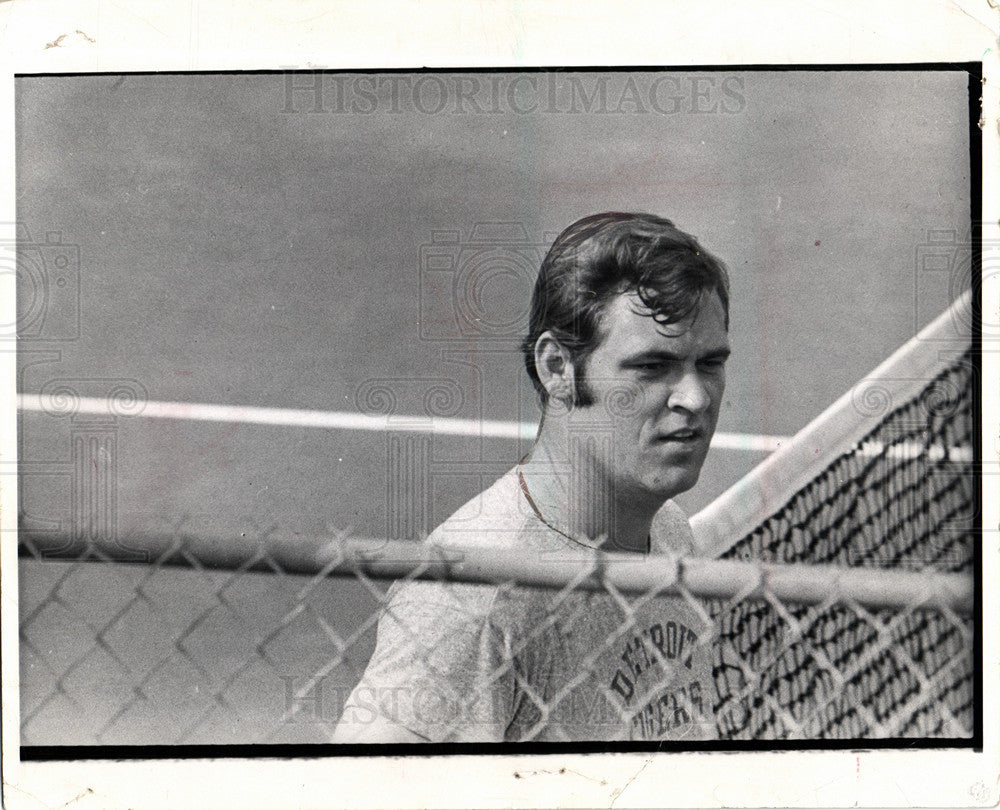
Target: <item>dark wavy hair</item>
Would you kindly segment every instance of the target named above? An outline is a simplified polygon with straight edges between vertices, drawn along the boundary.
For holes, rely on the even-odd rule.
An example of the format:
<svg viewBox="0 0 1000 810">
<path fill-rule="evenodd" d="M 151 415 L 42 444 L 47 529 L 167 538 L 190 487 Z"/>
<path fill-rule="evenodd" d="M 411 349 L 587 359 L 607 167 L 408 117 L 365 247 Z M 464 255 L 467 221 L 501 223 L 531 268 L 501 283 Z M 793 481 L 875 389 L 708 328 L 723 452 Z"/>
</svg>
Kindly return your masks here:
<svg viewBox="0 0 1000 810">
<path fill-rule="evenodd" d="M 620 294 L 635 292 L 658 324 L 677 324 L 695 313 L 706 294 L 717 293 L 722 303 L 727 330 L 729 323 L 729 278 L 724 264 L 701 247 L 695 238 L 677 228 L 671 221 L 651 214 L 609 212 L 588 216 L 573 223 L 556 238 L 543 262 L 533 290 L 528 334 L 521 343 L 525 366 L 544 407 L 548 397 L 535 366 L 534 352 L 537 339 L 549 330 L 569 352 L 578 370 L 573 406 L 593 405 L 593 398 L 585 380 L 585 362 L 598 345 L 601 318 L 612 300 Z"/>
</svg>

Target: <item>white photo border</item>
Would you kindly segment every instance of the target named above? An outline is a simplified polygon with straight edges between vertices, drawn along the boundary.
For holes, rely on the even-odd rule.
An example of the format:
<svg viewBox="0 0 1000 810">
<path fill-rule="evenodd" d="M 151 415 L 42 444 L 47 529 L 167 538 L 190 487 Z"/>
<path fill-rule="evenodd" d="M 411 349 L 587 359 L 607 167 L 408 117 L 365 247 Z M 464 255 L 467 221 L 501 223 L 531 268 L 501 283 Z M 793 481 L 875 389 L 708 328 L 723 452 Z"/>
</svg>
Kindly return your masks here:
<svg viewBox="0 0 1000 810">
<path fill-rule="evenodd" d="M 519 67 L 669 64 L 673 66 L 965 62 L 983 63 L 983 221 L 990 224 L 982 236 L 997 245 L 1000 216 L 996 179 L 1000 174 L 1000 9 L 991 1 L 898 0 L 814 5 L 786 2 L 659 4 L 500 2 L 492 4 L 429 3 L 251 2 L 238 5 L 204 0 L 181 6 L 148 2 L 0 4 L 0 35 L 3 39 L 2 126 L 5 133 L 0 223 L 14 223 L 14 75 L 18 73 L 458 67 Z M 982 806 L 996 805 L 1000 780 L 997 636 L 990 626 L 983 627 L 985 743 L 982 752 L 926 749 L 757 753 L 463 756 L 239 760 L 23 762 L 19 761 L 16 505 L 14 354 L 0 353 L 0 485 L 2 532 L 3 799 L 8 807 L 150 808 L 203 807 L 449 807 Z M 997 426 L 999 356 L 983 348 L 984 467 L 998 465 Z M 984 531 L 983 578 L 990 586 L 998 582 L 1000 533 Z M 996 492 L 984 491 L 984 527 L 1000 525 Z M 983 279 L 983 313 L 998 312 L 997 280 Z M 984 587 L 983 617 L 999 614 L 996 587 Z M 0 297 L 3 323 L 14 323 L 14 296 Z"/>
</svg>

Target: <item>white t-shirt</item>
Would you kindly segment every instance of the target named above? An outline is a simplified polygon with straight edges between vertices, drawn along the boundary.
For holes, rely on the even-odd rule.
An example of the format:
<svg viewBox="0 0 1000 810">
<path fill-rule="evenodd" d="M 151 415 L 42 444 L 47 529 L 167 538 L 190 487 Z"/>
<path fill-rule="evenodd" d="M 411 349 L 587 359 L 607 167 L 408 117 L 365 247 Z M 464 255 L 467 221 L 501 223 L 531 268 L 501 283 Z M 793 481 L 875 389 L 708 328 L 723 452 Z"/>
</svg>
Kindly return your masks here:
<svg viewBox="0 0 1000 810">
<path fill-rule="evenodd" d="M 617 597 L 605 591 L 411 581 L 394 584 L 379 622 L 375 651 L 361 680 L 347 702 L 341 724 L 370 722 L 375 712 L 431 741 L 535 741 L 713 739 L 717 735 L 712 717 L 711 647 L 697 639 L 706 628 L 697 611 L 682 599 L 673 597 Z M 428 539 L 442 546 L 518 550 L 545 563 L 560 559 L 583 561 L 592 553 L 550 528 L 538 518 L 521 491 L 514 469 L 451 516 Z M 650 553 L 689 553 L 694 544 L 686 518 L 676 505 L 668 503 L 655 520 Z"/>
</svg>

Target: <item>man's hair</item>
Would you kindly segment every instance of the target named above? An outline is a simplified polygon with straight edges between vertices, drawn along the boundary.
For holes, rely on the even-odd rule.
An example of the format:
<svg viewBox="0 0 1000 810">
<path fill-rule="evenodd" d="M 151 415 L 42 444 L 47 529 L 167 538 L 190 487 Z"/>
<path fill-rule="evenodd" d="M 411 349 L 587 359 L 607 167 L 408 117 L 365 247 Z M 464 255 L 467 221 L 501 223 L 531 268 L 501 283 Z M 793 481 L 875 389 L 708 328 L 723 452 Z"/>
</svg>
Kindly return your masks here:
<svg viewBox="0 0 1000 810">
<path fill-rule="evenodd" d="M 573 223 L 556 238 L 543 262 L 533 290 L 528 334 L 522 343 L 525 366 L 544 407 L 549 396 L 537 373 L 534 353 L 537 339 L 549 330 L 569 352 L 577 371 L 573 405 L 580 408 L 594 403 L 584 375 L 585 362 L 599 344 L 601 319 L 610 303 L 619 295 L 634 292 L 658 324 L 676 324 L 695 314 L 705 296 L 717 292 L 722 304 L 728 329 L 729 280 L 724 264 L 701 247 L 695 238 L 677 228 L 671 221 L 650 214 L 609 212 L 588 216 Z"/>
</svg>

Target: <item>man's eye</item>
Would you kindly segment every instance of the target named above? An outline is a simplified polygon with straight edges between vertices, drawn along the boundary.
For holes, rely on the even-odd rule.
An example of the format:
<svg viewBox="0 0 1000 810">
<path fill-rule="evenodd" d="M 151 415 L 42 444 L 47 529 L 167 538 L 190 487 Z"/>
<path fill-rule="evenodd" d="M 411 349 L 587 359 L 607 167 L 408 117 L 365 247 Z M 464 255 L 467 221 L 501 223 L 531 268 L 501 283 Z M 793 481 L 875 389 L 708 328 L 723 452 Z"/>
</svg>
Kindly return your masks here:
<svg viewBox="0 0 1000 810">
<path fill-rule="evenodd" d="M 726 365 L 726 360 L 721 358 L 714 358 L 700 361 L 699 365 L 703 368 L 710 370 L 721 370 Z"/>
</svg>

